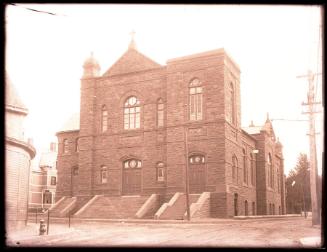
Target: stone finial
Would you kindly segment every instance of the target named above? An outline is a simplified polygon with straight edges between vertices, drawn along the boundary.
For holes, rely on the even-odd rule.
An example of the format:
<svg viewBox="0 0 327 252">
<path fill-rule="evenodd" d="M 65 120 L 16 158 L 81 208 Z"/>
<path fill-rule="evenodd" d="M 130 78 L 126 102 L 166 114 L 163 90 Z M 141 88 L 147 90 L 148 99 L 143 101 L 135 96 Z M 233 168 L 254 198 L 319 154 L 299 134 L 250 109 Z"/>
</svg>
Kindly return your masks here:
<svg viewBox="0 0 327 252">
<path fill-rule="evenodd" d="M 130 33 L 131 37 L 131 40 L 128 48 L 131 49 L 137 50 L 136 49 L 136 44 L 134 39 L 135 33 L 135 32 L 133 29 Z"/>
</svg>

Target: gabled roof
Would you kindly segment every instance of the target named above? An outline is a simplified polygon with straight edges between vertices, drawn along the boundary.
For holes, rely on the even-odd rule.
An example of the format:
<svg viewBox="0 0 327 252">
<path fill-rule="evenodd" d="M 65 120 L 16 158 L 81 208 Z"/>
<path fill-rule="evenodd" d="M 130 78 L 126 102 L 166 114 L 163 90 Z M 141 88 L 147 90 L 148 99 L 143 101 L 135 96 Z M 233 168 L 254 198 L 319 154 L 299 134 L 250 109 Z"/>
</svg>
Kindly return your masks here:
<svg viewBox="0 0 327 252">
<path fill-rule="evenodd" d="M 146 56 L 139 52 L 134 48 L 130 47 L 109 69 L 105 72 L 103 76 L 109 76 L 127 73 L 135 72 L 153 69 L 162 67 L 161 66 L 161 65 L 152 60 Z"/>
<path fill-rule="evenodd" d="M 6 91 L 5 100 L 5 105 L 11 108 L 12 109 L 17 109 L 21 112 L 25 112 L 27 115 L 27 109 L 25 105 L 22 101 L 15 87 L 11 81 L 7 73 L 6 72 L 5 87 L 5 93 Z"/>
</svg>

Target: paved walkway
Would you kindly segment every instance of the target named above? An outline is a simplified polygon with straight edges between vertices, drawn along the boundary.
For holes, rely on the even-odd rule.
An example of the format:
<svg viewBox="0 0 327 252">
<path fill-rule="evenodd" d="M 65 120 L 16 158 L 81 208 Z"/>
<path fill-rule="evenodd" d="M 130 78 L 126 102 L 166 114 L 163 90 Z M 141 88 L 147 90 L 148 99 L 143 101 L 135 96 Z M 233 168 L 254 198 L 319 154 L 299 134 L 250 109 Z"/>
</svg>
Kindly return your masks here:
<svg viewBox="0 0 327 252">
<path fill-rule="evenodd" d="M 312 227 L 310 218 L 306 219 L 302 217 L 276 218 L 238 220 L 224 219 L 211 219 L 197 220 L 189 222 L 183 221 L 155 221 L 151 222 L 147 221 L 130 221 L 84 222 L 73 220 L 70 229 L 67 223 L 51 223 L 49 231 L 49 235 L 38 236 L 38 225 L 34 223 L 29 223 L 25 229 L 10 235 L 7 240 L 8 246 L 38 247 L 41 246 L 66 246 L 117 247 L 135 247 L 139 246 L 154 247 L 255 247 L 320 247 L 320 227 Z"/>
</svg>

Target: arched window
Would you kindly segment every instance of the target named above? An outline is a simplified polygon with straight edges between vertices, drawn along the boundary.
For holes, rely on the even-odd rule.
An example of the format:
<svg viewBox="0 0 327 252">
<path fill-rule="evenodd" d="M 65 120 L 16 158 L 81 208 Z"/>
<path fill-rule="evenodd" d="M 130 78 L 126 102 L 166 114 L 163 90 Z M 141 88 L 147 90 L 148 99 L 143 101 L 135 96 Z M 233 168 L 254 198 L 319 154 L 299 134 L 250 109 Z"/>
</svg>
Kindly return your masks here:
<svg viewBox="0 0 327 252">
<path fill-rule="evenodd" d="M 157 165 L 156 170 L 157 168 L 157 181 L 160 182 L 164 182 L 165 178 L 164 165 L 164 163 L 163 162 L 159 162 Z"/>
<path fill-rule="evenodd" d="M 236 192 L 234 195 L 234 216 L 237 216 L 238 214 L 238 195 Z"/>
<path fill-rule="evenodd" d="M 163 127 L 164 125 L 164 104 L 162 99 L 159 99 L 157 103 L 157 126 L 159 127 Z"/>
<path fill-rule="evenodd" d="M 232 175 L 233 181 L 236 181 L 237 183 L 238 171 L 238 161 L 235 155 L 233 155 L 232 160 Z"/>
<path fill-rule="evenodd" d="M 68 139 L 64 139 L 63 142 L 63 153 L 68 153 L 69 151 Z"/>
<path fill-rule="evenodd" d="M 203 105 L 202 96 L 203 92 L 200 80 L 196 78 L 192 80 L 189 86 L 189 106 L 190 120 L 194 121 L 195 120 L 202 120 L 203 116 Z"/>
<path fill-rule="evenodd" d="M 267 159 L 268 167 L 268 186 L 271 187 L 272 187 L 272 162 L 271 155 L 269 152 L 268 157 L 268 161 Z"/>
<path fill-rule="evenodd" d="M 201 164 L 205 163 L 205 157 L 203 155 L 197 154 L 195 155 L 193 155 L 189 157 L 189 163 L 192 164 Z"/>
<path fill-rule="evenodd" d="M 101 166 L 100 175 L 101 182 L 102 184 L 107 183 L 108 179 L 108 171 L 106 166 Z"/>
<path fill-rule="evenodd" d="M 103 132 L 107 131 L 108 121 L 108 113 L 105 105 L 102 106 L 101 127 L 101 131 Z"/>
<path fill-rule="evenodd" d="M 141 168 L 142 166 L 142 162 L 140 160 L 134 159 L 131 159 L 124 161 L 123 166 L 125 169 L 130 169 Z"/>
<path fill-rule="evenodd" d="M 138 99 L 134 96 L 130 96 L 125 102 L 124 107 L 124 129 L 136 129 L 140 128 L 140 103 Z"/>
<path fill-rule="evenodd" d="M 230 123 L 235 124 L 236 120 L 235 105 L 235 95 L 234 86 L 232 82 L 230 82 L 229 87 L 229 94 L 230 100 L 228 106 L 229 111 L 228 112 L 228 119 Z"/>
<path fill-rule="evenodd" d="M 251 152 L 250 154 L 250 171 L 251 181 L 251 185 L 255 185 L 255 163 L 254 156 Z"/>
<path fill-rule="evenodd" d="M 247 167 L 247 163 L 246 152 L 244 148 L 243 149 L 242 151 L 243 155 L 243 179 L 244 183 L 246 183 L 247 185 L 248 181 L 248 176 Z"/>
</svg>

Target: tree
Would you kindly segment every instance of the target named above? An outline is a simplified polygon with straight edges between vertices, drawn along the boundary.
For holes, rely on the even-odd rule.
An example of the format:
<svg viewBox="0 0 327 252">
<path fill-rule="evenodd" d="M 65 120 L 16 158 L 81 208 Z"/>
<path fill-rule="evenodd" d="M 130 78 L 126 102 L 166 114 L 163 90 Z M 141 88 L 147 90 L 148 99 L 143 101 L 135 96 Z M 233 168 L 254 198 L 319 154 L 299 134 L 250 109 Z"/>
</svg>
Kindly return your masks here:
<svg viewBox="0 0 327 252">
<path fill-rule="evenodd" d="M 311 211 L 311 205 L 310 182 L 310 175 L 309 164 L 308 159 L 306 154 L 300 153 L 297 162 L 296 166 L 290 171 L 286 180 L 286 201 L 287 213 L 299 213 L 302 211 Z"/>
</svg>

